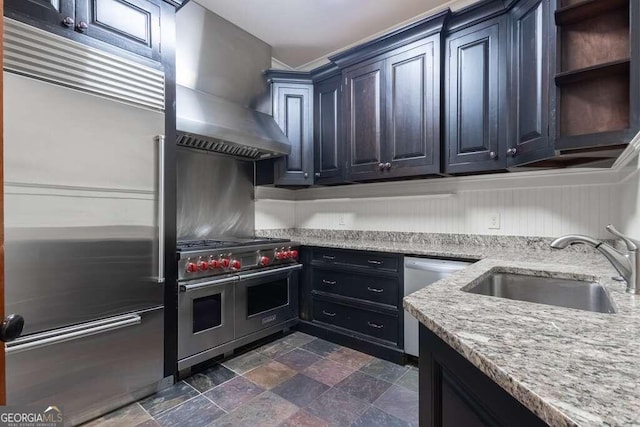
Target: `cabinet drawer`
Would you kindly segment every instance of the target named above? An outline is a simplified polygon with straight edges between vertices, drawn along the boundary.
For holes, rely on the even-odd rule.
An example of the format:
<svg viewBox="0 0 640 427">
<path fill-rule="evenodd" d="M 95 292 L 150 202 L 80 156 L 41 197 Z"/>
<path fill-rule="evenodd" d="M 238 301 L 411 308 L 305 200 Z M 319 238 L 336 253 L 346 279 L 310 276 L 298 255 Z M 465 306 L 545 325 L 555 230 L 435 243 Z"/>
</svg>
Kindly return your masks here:
<svg viewBox="0 0 640 427">
<path fill-rule="evenodd" d="M 367 335 L 382 340 L 392 342 L 397 344 L 398 340 L 398 318 L 394 316 L 336 303 L 315 299 L 314 298 L 313 305 L 314 320 L 337 326 Z"/>
<path fill-rule="evenodd" d="M 399 264 L 398 256 L 359 251 L 351 251 L 335 249 L 325 249 L 324 248 L 314 250 L 313 257 L 314 260 L 333 263 L 343 264 L 397 272 Z"/>
<path fill-rule="evenodd" d="M 312 275 L 313 290 L 336 294 L 354 298 L 362 299 L 378 303 L 390 305 L 397 307 L 399 302 L 398 291 L 399 286 L 398 279 L 393 278 L 377 277 L 372 275 L 337 272 L 314 267 Z"/>
</svg>

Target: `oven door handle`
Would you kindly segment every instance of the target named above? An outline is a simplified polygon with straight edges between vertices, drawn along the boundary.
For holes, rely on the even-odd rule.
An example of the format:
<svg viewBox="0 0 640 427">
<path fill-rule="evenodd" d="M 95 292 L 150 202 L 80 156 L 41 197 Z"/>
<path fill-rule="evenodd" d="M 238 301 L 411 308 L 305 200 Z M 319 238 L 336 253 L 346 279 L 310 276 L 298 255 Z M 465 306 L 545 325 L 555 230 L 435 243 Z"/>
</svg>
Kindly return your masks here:
<svg viewBox="0 0 640 427">
<path fill-rule="evenodd" d="M 179 288 L 181 292 L 190 292 L 198 290 L 209 287 L 212 287 L 218 285 L 226 284 L 239 281 L 239 276 L 234 276 L 210 281 L 194 284 L 188 284 L 190 285 L 180 284 Z"/>
<path fill-rule="evenodd" d="M 303 264 L 296 264 L 294 265 L 288 266 L 270 270 L 266 271 L 255 272 L 255 273 L 242 274 L 239 276 L 240 280 L 246 280 L 267 277 L 292 271 L 299 270 L 303 268 Z"/>
</svg>

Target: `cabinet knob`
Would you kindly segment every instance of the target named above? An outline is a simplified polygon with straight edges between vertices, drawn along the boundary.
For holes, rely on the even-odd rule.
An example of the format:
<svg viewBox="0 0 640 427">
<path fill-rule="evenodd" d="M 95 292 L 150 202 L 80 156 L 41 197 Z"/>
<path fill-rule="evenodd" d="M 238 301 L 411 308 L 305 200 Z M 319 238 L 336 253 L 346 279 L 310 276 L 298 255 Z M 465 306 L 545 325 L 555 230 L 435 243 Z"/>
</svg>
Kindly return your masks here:
<svg viewBox="0 0 640 427">
<path fill-rule="evenodd" d="M 75 20 L 71 17 L 68 16 L 63 19 L 62 24 L 67 27 L 73 27 L 75 23 Z"/>
<path fill-rule="evenodd" d="M 89 27 L 89 25 L 84 21 L 80 21 L 77 25 L 76 27 L 78 31 L 83 32 L 85 32 Z"/>
<path fill-rule="evenodd" d="M 492 151 L 491 153 L 490 151 L 490 155 L 489 153 L 491 159 L 495 159 L 497 158 L 497 154 L 496 153 Z"/>
<path fill-rule="evenodd" d="M 392 166 L 391 163 L 388 162 L 384 164 L 385 171 L 386 169 L 387 171 L 391 169 Z"/>
<path fill-rule="evenodd" d="M 511 156 L 511 157 L 515 157 L 517 153 L 517 149 L 515 148 L 511 148 L 507 150 L 507 154 Z"/>
<path fill-rule="evenodd" d="M 380 171 L 384 171 L 385 169 L 385 165 L 384 163 L 380 163 L 379 162 L 378 167 Z"/>
<path fill-rule="evenodd" d="M 317 172 L 314 174 L 316 178 L 320 178 L 321 177 L 321 173 Z"/>
<path fill-rule="evenodd" d="M 304 179 L 308 179 L 308 175 L 309 176 L 307 172 L 305 172 L 303 176 L 304 176 Z"/>
</svg>

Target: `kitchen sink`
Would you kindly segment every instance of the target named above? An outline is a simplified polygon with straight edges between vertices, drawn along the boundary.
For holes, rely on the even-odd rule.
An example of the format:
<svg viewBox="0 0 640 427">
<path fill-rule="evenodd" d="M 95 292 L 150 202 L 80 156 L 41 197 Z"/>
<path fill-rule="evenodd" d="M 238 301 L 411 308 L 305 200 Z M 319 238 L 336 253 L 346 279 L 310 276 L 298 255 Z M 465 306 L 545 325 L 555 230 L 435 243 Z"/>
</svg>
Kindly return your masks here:
<svg viewBox="0 0 640 427">
<path fill-rule="evenodd" d="M 494 273 L 468 289 L 462 289 L 466 292 L 489 296 L 571 308 L 602 313 L 615 313 L 616 310 L 605 288 L 599 283 L 574 280 L 505 273 Z"/>
</svg>

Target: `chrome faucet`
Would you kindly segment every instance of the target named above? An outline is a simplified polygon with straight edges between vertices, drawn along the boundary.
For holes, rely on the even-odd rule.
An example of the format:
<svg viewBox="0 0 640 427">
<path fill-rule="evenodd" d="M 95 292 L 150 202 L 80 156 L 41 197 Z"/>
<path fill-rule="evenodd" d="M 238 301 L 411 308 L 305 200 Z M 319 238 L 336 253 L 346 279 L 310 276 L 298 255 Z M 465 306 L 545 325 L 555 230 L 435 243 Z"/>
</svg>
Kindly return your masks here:
<svg viewBox="0 0 640 427">
<path fill-rule="evenodd" d="M 584 235 L 566 235 L 558 238 L 551 243 L 551 247 L 555 249 L 564 249 L 570 245 L 579 244 L 586 244 L 592 246 L 603 254 L 611 263 L 627 283 L 627 287 L 626 291 L 630 293 L 640 294 L 640 275 L 638 272 L 640 268 L 640 241 L 625 236 L 618 231 L 613 225 L 610 224 L 605 227 L 608 231 L 623 241 L 627 249 L 627 253 L 622 252 L 605 243 Z"/>
</svg>

